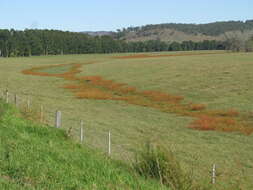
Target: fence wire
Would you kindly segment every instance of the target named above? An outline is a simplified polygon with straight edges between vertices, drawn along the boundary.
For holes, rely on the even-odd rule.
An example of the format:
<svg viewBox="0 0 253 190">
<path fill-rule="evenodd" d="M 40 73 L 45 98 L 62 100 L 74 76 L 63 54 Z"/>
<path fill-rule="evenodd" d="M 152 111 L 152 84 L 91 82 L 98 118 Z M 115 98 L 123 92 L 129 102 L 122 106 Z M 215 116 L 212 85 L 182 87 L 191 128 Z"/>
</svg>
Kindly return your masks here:
<svg viewBox="0 0 253 190">
<path fill-rule="evenodd" d="M 14 105 L 22 112 L 26 113 L 30 113 L 36 115 L 37 117 L 35 121 L 41 124 L 46 125 L 49 127 L 55 127 L 56 119 L 56 110 L 61 111 L 63 117 L 61 119 L 61 125 L 60 129 L 65 131 L 67 135 L 75 141 L 86 145 L 91 148 L 96 149 L 105 154 L 109 154 L 109 131 L 105 128 L 97 129 L 99 128 L 93 126 L 83 118 L 79 118 L 76 116 L 70 116 L 73 112 L 78 111 L 74 108 L 69 107 L 67 108 L 55 109 L 51 106 L 43 106 L 43 101 L 37 99 L 48 98 L 52 100 L 65 100 L 73 96 L 56 97 L 43 95 L 23 93 L 13 93 L 5 89 L 0 89 L 0 98 L 7 103 Z M 112 132 L 111 139 L 110 138 L 111 146 L 111 152 L 110 156 L 119 159 L 129 161 L 132 153 L 131 148 L 131 144 L 121 143 L 117 142 L 114 138 L 115 133 Z M 81 143 L 81 121 L 83 121 L 83 140 Z M 117 133 L 117 138 L 121 139 L 122 134 Z M 68 117 L 64 116 L 68 115 Z"/>
</svg>

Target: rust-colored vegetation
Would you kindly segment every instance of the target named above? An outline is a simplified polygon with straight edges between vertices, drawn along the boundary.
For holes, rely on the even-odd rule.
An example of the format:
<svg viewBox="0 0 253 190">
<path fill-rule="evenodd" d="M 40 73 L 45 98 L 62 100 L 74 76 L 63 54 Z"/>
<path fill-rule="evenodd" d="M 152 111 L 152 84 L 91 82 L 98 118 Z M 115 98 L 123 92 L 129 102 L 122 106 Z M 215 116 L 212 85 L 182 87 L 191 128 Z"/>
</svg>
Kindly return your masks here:
<svg viewBox="0 0 253 190">
<path fill-rule="evenodd" d="M 85 77 L 80 77 L 79 79 L 89 83 L 94 86 L 99 86 L 112 91 L 120 91 L 123 87 L 124 89 L 123 85 L 124 86 L 127 84 L 120 83 L 116 83 L 111 80 L 106 80 L 101 78 L 103 77 L 97 76 L 89 76 Z"/>
<path fill-rule="evenodd" d="M 63 88 L 68 89 L 80 89 L 81 86 L 79 85 L 64 85 Z"/>
<path fill-rule="evenodd" d="M 112 94 L 108 92 L 105 92 L 99 89 L 95 88 L 82 88 L 77 92 L 76 91 L 75 96 L 80 99 L 89 99 L 104 100 L 108 100 L 112 99 Z"/>
<path fill-rule="evenodd" d="M 183 100 L 183 97 L 182 96 L 178 96 L 172 95 L 166 93 L 155 91 L 144 91 L 140 94 L 144 95 L 144 96 L 149 98 L 154 101 L 160 101 L 165 102 L 176 103 L 174 104 L 181 102 L 179 101 Z"/>
<path fill-rule="evenodd" d="M 206 109 L 206 106 L 203 104 L 190 104 L 189 106 L 191 111 L 200 111 Z"/>
<path fill-rule="evenodd" d="M 53 68 L 62 67 L 66 66 L 66 64 L 57 64 L 59 65 L 54 65 L 38 67 L 22 71 L 22 73 L 27 75 L 44 76 L 50 76 L 59 77 L 63 77 L 70 80 L 71 79 L 75 79 L 74 75 L 80 72 L 79 68 L 81 67 L 81 64 L 69 64 L 71 65 L 71 69 L 69 71 L 62 73 L 49 73 L 40 71 L 40 70 Z"/>
<path fill-rule="evenodd" d="M 202 53 L 186 53 L 170 54 L 157 54 L 159 55 L 152 54 L 154 55 L 146 54 L 137 54 L 133 55 L 121 56 L 112 57 L 112 58 L 119 59 L 132 59 L 149 58 L 153 58 L 166 57 L 183 56 L 189 56 L 202 55 L 219 54 L 224 54 L 224 52 L 206 52 Z"/>
<path fill-rule="evenodd" d="M 227 110 L 208 110 L 205 104 L 196 104 L 183 102 L 184 97 L 151 90 L 147 91 L 141 91 L 124 83 L 119 83 L 109 80 L 104 79 L 100 76 L 76 76 L 80 71 L 81 64 L 70 64 L 69 71 L 62 73 L 49 73 L 41 72 L 41 70 L 65 66 L 67 65 L 57 65 L 33 68 L 22 72 L 25 74 L 40 76 L 50 76 L 61 77 L 69 81 L 74 81 L 75 84 L 64 85 L 63 88 L 72 90 L 76 98 L 82 99 L 113 100 L 124 101 L 131 104 L 153 108 L 165 112 L 177 114 L 181 116 L 187 116 L 195 118 L 197 119 L 190 124 L 189 128 L 206 131 L 238 132 L 248 135 L 253 134 L 253 127 L 246 123 L 240 116 L 239 112 L 233 109 Z"/>
<path fill-rule="evenodd" d="M 241 122 L 232 117 L 228 118 L 220 117 L 215 117 L 209 116 L 205 115 L 207 116 L 202 116 L 197 119 L 190 124 L 190 128 L 206 131 L 213 131 L 232 132 L 240 132 L 246 135 L 251 135 L 249 134 L 253 133 L 253 128 L 241 121 Z"/>
</svg>

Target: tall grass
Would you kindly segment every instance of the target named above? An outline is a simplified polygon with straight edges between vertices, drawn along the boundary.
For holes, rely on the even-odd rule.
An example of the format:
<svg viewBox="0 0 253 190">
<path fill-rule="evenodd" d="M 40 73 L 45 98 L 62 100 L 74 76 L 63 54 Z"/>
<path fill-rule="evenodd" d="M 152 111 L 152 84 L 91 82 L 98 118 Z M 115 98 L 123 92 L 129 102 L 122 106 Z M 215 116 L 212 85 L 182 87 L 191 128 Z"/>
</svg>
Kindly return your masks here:
<svg viewBox="0 0 253 190">
<path fill-rule="evenodd" d="M 172 151 L 168 150 L 163 147 L 159 145 L 155 145 L 150 143 L 146 143 L 146 144 L 138 154 L 136 154 L 136 160 L 133 165 L 135 169 L 139 174 L 148 178 L 153 178 L 159 180 L 161 184 L 169 187 L 174 190 L 194 190 L 200 188 L 193 184 L 193 180 L 191 172 L 185 172 L 182 168 L 179 162 Z"/>
</svg>

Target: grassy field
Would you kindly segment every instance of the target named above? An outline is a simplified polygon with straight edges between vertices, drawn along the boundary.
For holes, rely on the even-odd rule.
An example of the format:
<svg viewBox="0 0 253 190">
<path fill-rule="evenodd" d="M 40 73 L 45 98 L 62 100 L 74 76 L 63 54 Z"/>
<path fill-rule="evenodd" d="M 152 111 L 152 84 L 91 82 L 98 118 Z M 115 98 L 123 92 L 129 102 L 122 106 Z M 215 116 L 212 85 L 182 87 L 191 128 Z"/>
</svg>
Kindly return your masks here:
<svg viewBox="0 0 253 190">
<path fill-rule="evenodd" d="M 180 56 L 160 56 L 156 53 L 149 57 L 141 56 L 130 59 L 116 58 L 120 56 L 126 56 L 121 54 L 97 55 L 75 55 L 0 59 L 0 78 L 2 90 L 8 88 L 12 94 L 17 93 L 24 103 L 29 96 L 32 101 L 32 106 L 36 109 L 40 104 L 44 105 L 47 123 L 53 124 L 55 110 L 63 110 L 63 127 L 67 129 L 70 127 L 74 127 L 74 136 L 78 135 L 80 119 L 85 120 L 85 140 L 88 145 L 98 148 L 103 151 L 107 151 L 107 134 L 110 129 L 112 136 L 112 156 L 118 159 L 131 160 L 132 150 L 138 149 L 140 144 L 150 140 L 172 148 L 176 153 L 185 168 L 193 168 L 195 177 L 199 181 L 210 181 L 210 171 L 213 163 L 216 163 L 219 175 L 217 179 L 218 183 L 226 186 L 230 183 L 239 183 L 245 188 L 253 188 L 253 183 L 246 180 L 253 177 L 253 160 L 252 135 L 245 135 L 239 132 L 228 133 L 215 131 L 200 131 L 187 128 L 194 118 L 183 114 L 165 112 L 153 107 L 130 104 L 126 101 L 112 100 L 77 99 L 72 91 L 62 88 L 69 83 L 79 85 L 80 81 L 68 81 L 60 77 L 23 75 L 22 70 L 49 65 L 70 64 L 82 64 L 81 71 L 77 76 L 100 76 L 104 79 L 120 83 L 125 83 L 141 91 L 153 90 L 177 96 L 183 96 L 185 103 L 203 104 L 209 110 L 227 110 L 232 109 L 245 116 L 250 127 L 252 127 L 253 90 L 252 85 L 253 53 L 231 53 L 211 52 L 216 54 L 206 54 L 210 52 L 190 52 L 191 56 L 185 53 L 162 53 L 172 55 L 184 54 Z M 69 69 L 69 65 L 61 68 L 49 68 L 40 70 L 46 73 L 61 73 Z"/>
</svg>

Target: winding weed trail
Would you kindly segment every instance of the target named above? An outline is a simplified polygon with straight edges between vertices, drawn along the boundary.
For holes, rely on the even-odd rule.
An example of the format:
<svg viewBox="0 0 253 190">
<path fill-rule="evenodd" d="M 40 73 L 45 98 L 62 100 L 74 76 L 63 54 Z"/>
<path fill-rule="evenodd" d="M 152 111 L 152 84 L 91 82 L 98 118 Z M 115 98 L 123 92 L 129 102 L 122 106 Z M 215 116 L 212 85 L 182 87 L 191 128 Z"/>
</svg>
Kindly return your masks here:
<svg viewBox="0 0 253 190">
<path fill-rule="evenodd" d="M 241 114 L 235 110 L 211 110 L 202 104 L 185 103 L 181 100 L 185 100 L 183 96 L 174 95 L 157 91 L 141 91 L 124 83 L 118 83 L 114 81 L 105 79 L 100 76 L 76 76 L 81 72 L 80 68 L 84 65 L 89 64 L 94 64 L 94 62 L 83 64 L 78 64 L 74 63 L 70 64 L 63 64 L 39 67 L 37 67 L 22 71 L 23 74 L 29 75 L 53 77 L 60 77 L 70 82 L 62 87 L 71 90 L 74 94 L 76 98 L 83 99 L 106 100 L 124 101 L 130 104 L 148 107 L 160 110 L 160 111 L 185 116 L 196 118 L 188 127 L 193 129 L 210 131 L 212 130 L 224 132 L 240 132 L 246 135 L 249 135 L 253 133 L 253 128 L 251 123 L 249 117 Z M 143 58 L 144 56 L 138 55 L 137 57 L 133 55 L 133 58 Z M 132 57 L 117 57 L 125 59 Z M 154 57 L 152 56 L 145 56 L 147 57 Z"/>
</svg>

